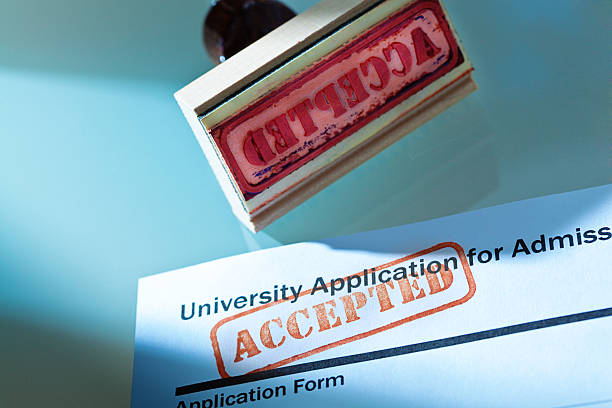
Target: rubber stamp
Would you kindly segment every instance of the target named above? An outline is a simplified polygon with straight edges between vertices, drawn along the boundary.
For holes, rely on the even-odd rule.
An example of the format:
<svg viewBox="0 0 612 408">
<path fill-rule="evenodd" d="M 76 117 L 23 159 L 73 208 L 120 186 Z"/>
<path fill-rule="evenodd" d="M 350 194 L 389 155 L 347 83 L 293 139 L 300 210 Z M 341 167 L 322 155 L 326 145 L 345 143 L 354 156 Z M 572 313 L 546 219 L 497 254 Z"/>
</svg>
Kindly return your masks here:
<svg viewBox="0 0 612 408">
<path fill-rule="evenodd" d="M 442 3 L 438 0 L 342 1 L 327 0 L 298 15 L 225 61 L 176 93 L 175 97 L 192 128 L 236 216 L 254 232 L 261 229 L 379 152 L 475 90 L 476 85 L 472 78 L 473 68 Z"/>
</svg>

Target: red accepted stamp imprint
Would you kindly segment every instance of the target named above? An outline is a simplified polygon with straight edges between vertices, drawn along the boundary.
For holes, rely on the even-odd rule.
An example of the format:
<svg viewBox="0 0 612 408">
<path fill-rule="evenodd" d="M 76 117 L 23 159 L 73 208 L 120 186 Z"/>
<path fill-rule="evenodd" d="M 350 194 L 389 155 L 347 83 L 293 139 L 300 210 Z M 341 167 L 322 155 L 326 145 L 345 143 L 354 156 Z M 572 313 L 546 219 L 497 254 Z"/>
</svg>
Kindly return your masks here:
<svg viewBox="0 0 612 408">
<path fill-rule="evenodd" d="M 476 288 L 468 262 L 461 246 L 452 242 L 444 242 L 424 250 L 342 278 L 332 279 L 327 283 L 302 292 L 293 301 L 286 299 L 256 307 L 221 320 L 212 328 L 210 336 L 220 377 L 229 377 L 276 368 L 319 353 L 373 336 L 465 303 L 474 295 Z M 362 342 L 360 351 L 371 351 Z"/>
<path fill-rule="evenodd" d="M 342 47 L 302 71 L 274 90 L 262 96 L 246 108 L 214 126 L 210 131 L 213 139 L 245 199 L 250 199 L 350 136 L 374 120 L 452 71 L 464 61 L 456 39 L 438 0 L 421 0 L 413 3 L 377 24 Z"/>
</svg>

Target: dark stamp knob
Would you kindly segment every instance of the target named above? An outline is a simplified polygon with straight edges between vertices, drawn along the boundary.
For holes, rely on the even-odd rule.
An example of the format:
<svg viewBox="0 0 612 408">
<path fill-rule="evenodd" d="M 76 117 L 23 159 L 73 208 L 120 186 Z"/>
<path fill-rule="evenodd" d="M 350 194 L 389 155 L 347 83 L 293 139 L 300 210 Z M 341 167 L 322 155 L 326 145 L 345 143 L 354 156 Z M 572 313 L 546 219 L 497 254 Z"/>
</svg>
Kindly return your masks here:
<svg viewBox="0 0 612 408">
<path fill-rule="evenodd" d="M 214 0 L 204 23 L 203 36 L 204 44 L 208 54 L 215 63 L 221 63 L 296 15 L 292 10 L 280 2 L 275 0 Z"/>
</svg>

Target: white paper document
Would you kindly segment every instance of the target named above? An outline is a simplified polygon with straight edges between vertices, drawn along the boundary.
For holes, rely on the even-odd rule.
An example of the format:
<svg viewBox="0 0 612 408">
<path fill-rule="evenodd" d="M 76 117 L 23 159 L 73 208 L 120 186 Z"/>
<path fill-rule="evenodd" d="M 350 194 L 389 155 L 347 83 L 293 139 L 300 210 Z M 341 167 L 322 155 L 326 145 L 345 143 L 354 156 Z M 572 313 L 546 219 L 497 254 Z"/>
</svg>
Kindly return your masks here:
<svg viewBox="0 0 612 408">
<path fill-rule="evenodd" d="M 612 407 L 612 185 L 523 201 L 419 223 L 314 242 L 296 244 L 230 257 L 139 280 L 132 407 L 199 408 L 242 407 L 398 407 Z"/>
</svg>

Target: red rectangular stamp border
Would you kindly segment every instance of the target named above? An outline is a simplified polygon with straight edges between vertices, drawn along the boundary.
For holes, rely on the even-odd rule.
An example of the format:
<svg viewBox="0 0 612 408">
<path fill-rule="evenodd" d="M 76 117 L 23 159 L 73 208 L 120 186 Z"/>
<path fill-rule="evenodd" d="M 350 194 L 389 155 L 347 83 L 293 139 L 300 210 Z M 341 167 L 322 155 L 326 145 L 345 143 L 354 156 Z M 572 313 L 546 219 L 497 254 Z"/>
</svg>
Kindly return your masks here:
<svg viewBox="0 0 612 408">
<path fill-rule="evenodd" d="M 296 355 L 254 370 L 248 373 L 264 371 L 279 367 L 323 351 L 385 331 L 417 319 L 434 314 L 464 303 L 473 297 L 476 287 L 471 270 L 463 249 L 460 245 L 454 242 L 443 242 L 429 248 L 378 266 L 373 271 L 378 271 L 444 248 L 453 248 L 457 253 L 466 277 L 469 289 L 467 294 L 461 298 L 450 302 L 387 324 L 375 329 L 339 340 Z M 217 332 L 222 325 L 234 320 L 281 303 L 289 301 L 281 299 L 275 302 L 265 304 L 223 319 L 216 323 L 211 330 L 210 337 L 218 371 L 222 378 L 232 377 L 227 373 L 220 351 Z M 301 291 L 298 298 L 311 294 L 311 290 Z M 356 274 L 345 276 L 344 281 Z M 325 285 L 329 287 L 331 283 Z"/>
<path fill-rule="evenodd" d="M 378 117 L 389 111 L 400 103 L 423 89 L 451 71 L 463 62 L 463 57 L 442 8 L 437 0 L 426 0 L 411 5 L 391 16 L 373 28 L 367 33 L 331 55 L 326 60 L 304 72 L 297 78 L 273 91 L 244 110 L 211 129 L 211 134 L 236 181 L 244 197 L 247 201 L 277 182 L 307 162 L 312 160 L 351 135 Z M 426 10 L 431 10 L 438 20 L 446 38 L 450 45 L 450 59 L 435 71 L 414 82 L 408 84 L 395 95 L 391 97 L 383 104 L 372 110 L 361 119 L 342 130 L 340 134 L 322 145 L 314 149 L 304 156 L 288 164 L 278 173 L 257 184 L 251 184 L 247 181 L 229 147 L 227 140 L 229 132 L 240 124 L 264 111 L 277 101 L 288 95 L 293 90 L 301 87 L 309 80 L 356 52 L 368 47 L 410 24 L 418 14 Z"/>
</svg>

